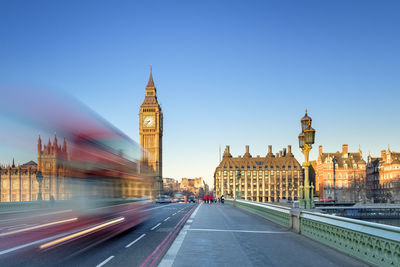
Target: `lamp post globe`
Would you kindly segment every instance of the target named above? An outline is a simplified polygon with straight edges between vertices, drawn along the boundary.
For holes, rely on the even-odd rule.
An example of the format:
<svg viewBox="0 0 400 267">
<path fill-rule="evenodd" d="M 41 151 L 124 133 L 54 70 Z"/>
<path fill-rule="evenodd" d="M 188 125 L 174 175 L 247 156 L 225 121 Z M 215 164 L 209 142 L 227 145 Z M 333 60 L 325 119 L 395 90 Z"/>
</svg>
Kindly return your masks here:
<svg viewBox="0 0 400 267">
<path fill-rule="evenodd" d="M 305 136 L 303 132 L 298 135 L 299 143 L 299 147 L 302 149 L 304 149 L 305 141 Z"/>
<path fill-rule="evenodd" d="M 305 115 L 301 120 L 302 132 L 304 132 L 307 128 L 307 127 L 311 126 L 312 119 L 308 115 L 307 108 L 305 111 Z"/>
<path fill-rule="evenodd" d="M 315 129 L 312 128 L 311 125 L 304 130 L 305 142 L 306 144 L 310 145 L 314 144 L 315 140 Z"/>
</svg>

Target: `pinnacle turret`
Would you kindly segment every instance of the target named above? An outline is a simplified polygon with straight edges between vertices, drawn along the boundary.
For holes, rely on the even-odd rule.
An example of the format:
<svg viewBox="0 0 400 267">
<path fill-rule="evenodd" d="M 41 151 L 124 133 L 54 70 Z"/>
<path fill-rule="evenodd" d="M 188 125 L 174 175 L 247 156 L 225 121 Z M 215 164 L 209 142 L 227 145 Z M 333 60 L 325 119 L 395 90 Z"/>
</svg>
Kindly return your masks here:
<svg viewBox="0 0 400 267">
<path fill-rule="evenodd" d="M 152 75 L 152 66 L 150 66 L 150 75 L 148 83 L 146 87 L 147 88 L 151 87 L 152 88 L 156 87 L 154 85 L 154 83 Z"/>
</svg>

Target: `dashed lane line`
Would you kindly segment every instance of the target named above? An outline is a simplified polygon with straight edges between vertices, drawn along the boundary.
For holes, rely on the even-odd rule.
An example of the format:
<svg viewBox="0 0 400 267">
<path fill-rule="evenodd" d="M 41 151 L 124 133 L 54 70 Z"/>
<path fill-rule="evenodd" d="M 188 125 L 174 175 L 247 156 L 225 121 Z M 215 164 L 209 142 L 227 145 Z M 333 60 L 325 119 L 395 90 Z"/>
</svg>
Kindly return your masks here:
<svg viewBox="0 0 400 267">
<path fill-rule="evenodd" d="M 164 219 L 164 222 L 168 221 L 170 218 L 171 217 L 166 217 L 168 218 Z"/>
<path fill-rule="evenodd" d="M 105 260 L 99 264 L 97 265 L 96 266 L 96 267 L 100 267 L 104 265 L 112 259 L 115 257 L 113 256 L 108 257 L 106 260 Z"/>
<path fill-rule="evenodd" d="M 128 248 L 134 244 L 146 235 L 147 234 L 142 234 L 142 235 L 124 247 Z"/>
<path fill-rule="evenodd" d="M 151 228 L 151 230 L 153 230 L 160 226 L 161 224 L 162 223 L 158 223 L 158 224 Z"/>
</svg>

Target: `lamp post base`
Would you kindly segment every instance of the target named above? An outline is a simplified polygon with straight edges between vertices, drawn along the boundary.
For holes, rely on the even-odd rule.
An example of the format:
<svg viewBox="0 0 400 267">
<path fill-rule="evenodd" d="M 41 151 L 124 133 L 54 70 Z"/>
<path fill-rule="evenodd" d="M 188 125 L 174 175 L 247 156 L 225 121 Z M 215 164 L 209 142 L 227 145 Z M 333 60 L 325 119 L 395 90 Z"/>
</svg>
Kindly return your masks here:
<svg viewBox="0 0 400 267">
<path fill-rule="evenodd" d="M 299 203 L 300 208 L 305 209 L 313 209 L 315 207 L 314 202 L 310 199 L 301 199 L 300 198 Z"/>
</svg>

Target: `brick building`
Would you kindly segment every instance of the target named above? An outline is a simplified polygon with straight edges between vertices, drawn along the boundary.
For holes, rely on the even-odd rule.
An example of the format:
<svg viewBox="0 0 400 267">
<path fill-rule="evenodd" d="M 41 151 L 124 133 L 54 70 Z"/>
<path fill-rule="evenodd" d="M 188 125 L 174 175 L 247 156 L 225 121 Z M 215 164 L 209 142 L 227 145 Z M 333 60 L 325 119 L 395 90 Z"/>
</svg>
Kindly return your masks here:
<svg viewBox="0 0 400 267">
<path fill-rule="evenodd" d="M 336 191 L 337 202 L 359 202 L 365 199 L 366 177 L 366 163 L 363 158 L 361 149 L 357 152 L 348 152 L 348 144 L 342 144 L 342 152 L 323 152 L 323 148 L 320 144 L 319 149 L 318 158 L 315 165 L 315 173 L 320 199 L 334 199 L 335 191 Z M 336 190 L 334 185 L 334 177 L 335 178 Z M 337 161 L 334 167 L 334 159 Z M 334 176 L 334 170 L 335 172 L 335 177 Z"/>
<path fill-rule="evenodd" d="M 381 150 L 381 157 L 375 157 L 368 156 L 368 160 L 366 172 L 366 196 L 368 200 L 374 203 L 400 203 L 400 153 L 396 152 L 392 152 L 389 147 L 387 150 Z"/>
</svg>

